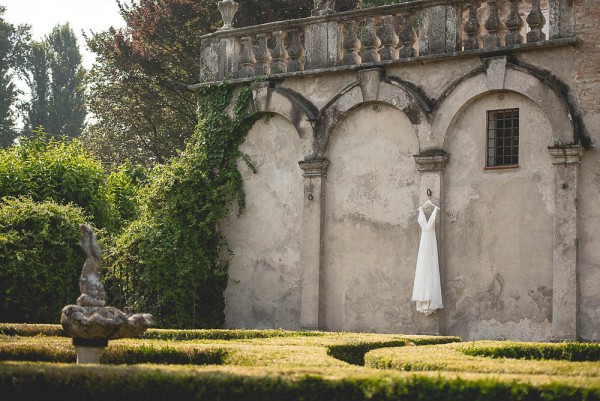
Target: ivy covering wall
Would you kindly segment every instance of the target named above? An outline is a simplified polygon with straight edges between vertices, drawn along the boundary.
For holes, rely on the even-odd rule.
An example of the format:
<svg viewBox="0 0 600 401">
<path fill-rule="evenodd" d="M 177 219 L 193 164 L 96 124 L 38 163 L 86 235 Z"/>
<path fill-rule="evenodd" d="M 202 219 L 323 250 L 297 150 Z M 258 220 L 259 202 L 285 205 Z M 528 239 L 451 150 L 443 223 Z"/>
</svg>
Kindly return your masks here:
<svg viewBox="0 0 600 401">
<path fill-rule="evenodd" d="M 194 134 L 183 152 L 168 163 L 153 170 L 148 177 L 148 184 L 138 192 L 139 217 L 129 225 L 117 239 L 110 274 L 110 280 L 120 286 L 114 303 L 131 307 L 136 311 L 152 313 L 161 327 L 186 328 L 220 327 L 224 319 L 224 292 L 228 277 L 228 255 L 225 239 L 217 228 L 219 222 L 228 217 L 230 202 L 237 201 L 243 210 L 244 198 L 241 176 L 236 163 L 241 156 L 238 148 L 257 118 L 257 114 L 247 109 L 253 94 L 248 86 L 235 93 L 227 83 L 215 87 L 201 89 L 198 94 L 199 115 L 201 119 Z"/>
</svg>

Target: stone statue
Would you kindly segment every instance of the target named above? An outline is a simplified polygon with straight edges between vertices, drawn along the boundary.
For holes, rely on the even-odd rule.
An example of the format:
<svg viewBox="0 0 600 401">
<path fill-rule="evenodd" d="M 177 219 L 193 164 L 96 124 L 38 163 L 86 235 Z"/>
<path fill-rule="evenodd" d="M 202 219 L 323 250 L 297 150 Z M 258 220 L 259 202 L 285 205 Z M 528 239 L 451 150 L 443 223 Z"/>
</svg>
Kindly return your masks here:
<svg viewBox="0 0 600 401">
<path fill-rule="evenodd" d="M 99 279 L 99 269 L 103 262 L 101 251 L 95 235 L 92 229 L 89 225 L 81 224 L 80 227 L 81 232 L 80 245 L 86 254 L 87 257 L 83 267 L 81 276 L 79 280 L 81 295 L 76 301 L 77 305 L 84 306 L 105 306 L 106 293 L 103 286 Z"/>
<path fill-rule="evenodd" d="M 314 4 L 315 8 L 312 12 L 313 17 L 314 16 L 321 15 L 326 15 L 335 13 L 335 6 L 336 0 L 314 0 Z"/>
<path fill-rule="evenodd" d="M 114 307 L 106 306 L 106 294 L 103 286 L 99 279 L 99 270 L 103 263 L 102 254 L 94 232 L 89 225 L 80 225 L 81 232 L 80 245 L 86 254 L 86 258 L 79 281 L 81 294 L 76 301 L 77 305 L 68 305 L 63 308 L 61 316 L 61 323 L 66 333 L 73 338 L 78 358 L 78 363 L 99 363 L 101 353 L 110 340 L 129 337 L 135 337 L 154 325 L 153 316 L 149 314 L 136 314 L 126 313 Z"/>
</svg>

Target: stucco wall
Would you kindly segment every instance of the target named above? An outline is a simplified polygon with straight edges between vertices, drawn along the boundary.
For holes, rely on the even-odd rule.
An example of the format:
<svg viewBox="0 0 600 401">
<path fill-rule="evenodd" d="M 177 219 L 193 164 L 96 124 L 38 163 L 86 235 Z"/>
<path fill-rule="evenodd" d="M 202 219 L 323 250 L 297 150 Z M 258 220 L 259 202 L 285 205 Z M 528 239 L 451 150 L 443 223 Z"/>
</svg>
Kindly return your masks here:
<svg viewBox="0 0 600 401">
<path fill-rule="evenodd" d="M 445 148 L 452 155 L 445 172 L 445 243 L 444 291 L 446 322 L 445 333 L 460 336 L 464 339 L 476 339 L 501 337 L 514 340 L 547 340 L 552 338 L 552 265 L 554 190 L 554 173 L 547 147 L 552 141 L 550 126 L 544 113 L 530 100 L 520 95 L 502 92 L 484 96 L 468 104 L 449 129 Z M 519 107 L 520 129 L 519 168 L 484 171 L 486 146 L 486 111 Z"/>
<path fill-rule="evenodd" d="M 246 196 L 246 208 L 238 218 L 236 210 L 232 210 L 229 221 L 223 223 L 223 230 L 234 256 L 230 263 L 228 288 L 225 293 L 226 307 L 226 327 L 298 329 L 301 271 L 300 254 L 300 233 L 302 212 L 303 180 L 298 164 L 302 154 L 302 144 L 294 127 L 282 117 L 276 115 L 258 121 L 249 132 L 246 141 L 240 148 L 250 159 L 258 171 L 255 175 L 241 160 L 238 164 L 244 180 L 244 189 Z"/>
<path fill-rule="evenodd" d="M 352 111 L 335 127 L 327 156 L 330 162 L 326 186 L 322 308 L 323 312 L 322 328 L 336 331 L 370 331 L 414 333 L 410 300 L 419 235 L 416 214 L 418 198 L 418 178 L 412 155 L 418 153 L 418 143 L 415 131 L 407 117 L 400 111 L 388 105 L 373 103 Z"/>
<path fill-rule="evenodd" d="M 443 176 L 441 202 L 439 238 L 445 309 L 438 314 L 441 334 L 456 334 L 466 339 L 503 337 L 518 340 L 545 340 L 553 338 L 553 254 L 556 167 L 546 147 L 573 139 L 572 110 L 582 110 L 583 122 L 594 143 L 600 142 L 600 115 L 595 108 L 580 104 L 575 89 L 578 78 L 570 60 L 575 51 L 568 46 L 515 53 L 504 71 L 500 62 L 492 68 L 478 57 L 454 58 L 424 63 L 410 63 L 385 67 L 379 85 L 372 75 L 362 82 L 357 71 L 333 72 L 276 81 L 270 89 L 263 87 L 258 109 L 289 115 L 289 121 L 279 115 L 257 122 L 242 148 L 260 168 L 256 175 L 240 164 L 244 176 L 248 207 L 241 217 L 233 216 L 223 228 L 234 254 L 226 297 L 226 323 L 228 327 L 271 327 L 298 328 L 304 265 L 302 258 L 303 235 L 321 240 L 321 252 L 313 246 L 312 270 L 322 281 L 314 292 L 320 329 L 413 333 L 424 329 L 410 300 L 419 235 L 415 210 L 437 173 L 429 173 L 425 187 L 413 156 L 427 149 L 441 149 L 451 154 Z M 584 154 L 580 169 L 578 237 L 579 329 L 583 338 L 600 340 L 600 248 L 597 243 L 600 236 L 600 157 L 596 147 Z M 522 138 L 519 169 L 496 171 L 485 170 L 485 119 L 487 109 L 520 108 Z M 298 161 L 315 157 L 328 159 L 330 163 L 324 182 L 321 224 L 318 217 L 302 215 L 320 199 L 305 203 L 308 192 Z M 361 103 L 364 96 L 378 96 L 381 101 Z M 299 104 L 312 104 L 312 112 L 303 113 Z M 291 122 L 302 128 L 302 141 Z M 331 132 L 328 143 L 318 136 Z M 527 72 L 530 65 L 538 72 Z"/>
<path fill-rule="evenodd" d="M 599 288 L 600 278 L 600 151 L 600 67 L 600 48 L 597 44 L 600 40 L 600 2 L 593 0 L 582 0 L 575 2 L 576 16 L 576 32 L 586 40 L 575 49 L 575 87 L 581 107 L 586 127 L 595 146 L 587 151 L 582 160 L 580 183 L 581 193 L 580 198 L 579 275 L 581 304 L 580 305 L 580 333 L 584 339 L 600 341 L 600 292 Z"/>
</svg>

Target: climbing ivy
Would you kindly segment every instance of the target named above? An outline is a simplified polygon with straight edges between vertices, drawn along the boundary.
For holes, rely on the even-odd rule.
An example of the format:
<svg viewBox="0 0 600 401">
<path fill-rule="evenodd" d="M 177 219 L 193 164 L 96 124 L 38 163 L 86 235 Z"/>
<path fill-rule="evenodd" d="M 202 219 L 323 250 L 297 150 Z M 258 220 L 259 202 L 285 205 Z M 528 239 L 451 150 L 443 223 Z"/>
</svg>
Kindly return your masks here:
<svg viewBox="0 0 600 401">
<path fill-rule="evenodd" d="M 227 218 L 231 202 L 238 201 L 241 210 L 245 207 L 241 175 L 235 162 L 242 156 L 238 149 L 259 115 L 248 108 L 253 94 L 249 86 L 237 90 L 225 83 L 217 86 L 200 89 L 198 93 L 198 107 L 200 118 L 196 131 L 182 152 L 165 165 L 157 167 L 150 173 L 147 185 L 139 191 L 139 217 L 131 223 L 117 239 L 109 280 L 116 288 L 112 290 L 116 297 L 112 303 L 133 307 L 136 311 L 153 313 L 161 327 L 192 328 L 222 326 L 224 305 L 223 293 L 227 284 L 228 256 L 225 239 L 218 229 L 218 223 Z"/>
</svg>

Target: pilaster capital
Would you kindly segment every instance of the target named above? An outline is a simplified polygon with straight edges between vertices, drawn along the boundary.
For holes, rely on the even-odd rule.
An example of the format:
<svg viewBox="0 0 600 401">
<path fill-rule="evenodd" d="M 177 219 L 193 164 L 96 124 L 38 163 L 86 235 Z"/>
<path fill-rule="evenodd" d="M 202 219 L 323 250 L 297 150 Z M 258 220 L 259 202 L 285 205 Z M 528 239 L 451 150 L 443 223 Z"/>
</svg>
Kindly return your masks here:
<svg viewBox="0 0 600 401">
<path fill-rule="evenodd" d="M 579 164 L 584 150 L 582 146 L 578 145 L 557 145 L 548 147 L 548 151 L 552 157 L 552 164 L 557 165 L 568 165 Z"/>
<path fill-rule="evenodd" d="M 433 171 L 444 171 L 446 164 L 450 158 L 450 154 L 440 149 L 434 149 L 422 152 L 418 155 L 414 155 L 415 161 L 418 165 L 417 170 L 422 172 Z"/>
<path fill-rule="evenodd" d="M 330 163 L 329 160 L 323 158 L 321 159 L 315 159 L 300 161 L 299 164 L 300 168 L 305 171 L 304 172 L 303 176 L 307 178 L 319 177 L 323 177 L 327 175 L 327 170 Z"/>
</svg>

